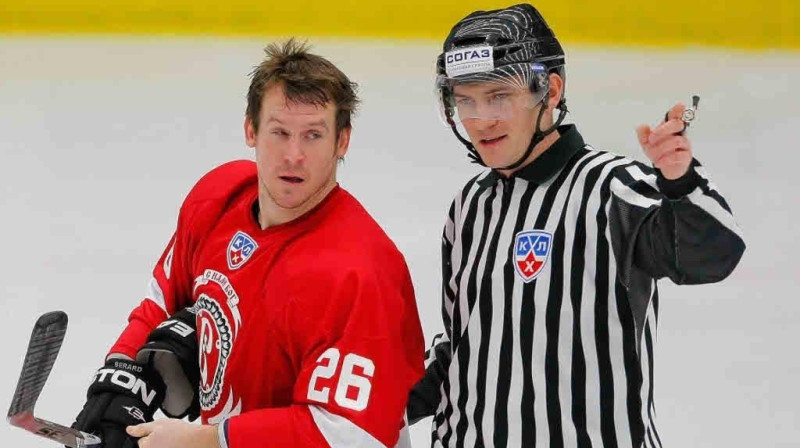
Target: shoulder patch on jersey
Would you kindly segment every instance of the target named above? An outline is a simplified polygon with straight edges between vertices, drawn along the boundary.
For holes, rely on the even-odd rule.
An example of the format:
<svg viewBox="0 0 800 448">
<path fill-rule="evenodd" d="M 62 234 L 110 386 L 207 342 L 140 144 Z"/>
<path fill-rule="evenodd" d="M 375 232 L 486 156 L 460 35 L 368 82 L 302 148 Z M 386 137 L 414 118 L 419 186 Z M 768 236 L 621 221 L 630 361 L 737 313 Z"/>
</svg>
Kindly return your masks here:
<svg viewBox="0 0 800 448">
<path fill-rule="evenodd" d="M 258 246 L 254 239 L 242 231 L 237 231 L 229 243 L 227 251 L 227 259 L 228 267 L 232 270 L 240 268 L 252 255 Z"/>
<path fill-rule="evenodd" d="M 534 229 L 517 233 L 515 238 L 514 263 L 516 274 L 526 283 L 531 282 L 539 275 L 547 263 L 552 245 L 552 234 L 546 231 Z"/>
</svg>

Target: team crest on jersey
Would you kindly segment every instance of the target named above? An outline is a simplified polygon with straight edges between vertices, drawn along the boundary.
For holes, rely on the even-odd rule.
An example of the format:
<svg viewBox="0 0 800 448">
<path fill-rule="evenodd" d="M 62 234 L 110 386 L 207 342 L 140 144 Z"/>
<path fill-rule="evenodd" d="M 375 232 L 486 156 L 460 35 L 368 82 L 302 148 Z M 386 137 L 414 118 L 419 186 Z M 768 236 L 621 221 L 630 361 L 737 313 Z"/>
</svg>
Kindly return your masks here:
<svg viewBox="0 0 800 448">
<path fill-rule="evenodd" d="M 253 253 L 258 247 L 255 241 L 247 234 L 241 231 L 237 231 L 229 244 L 227 252 L 227 257 L 228 267 L 232 270 L 238 269 L 240 267 L 251 257 Z"/>
<path fill-rule="evenodd" d="M 552 234 L 543 230 L 520 231 L 516 236 L 515 241 L 515 247 L 514 264 L 517 274 L 527 283 L 533 280 L 540 274 L 547 262 L 552 244 Z"/>
<path fill-rule="evenodd" d="M 228 318 L 219 304 L 213 298 L 201 293 L 194 306 L 196 313 L 199 342 L 198 346 L 199 364 L 201 380 L 199 399 L 202 410 L 211 410 L 218 404 L 223 393 L 224 377 L 228 360 L 232 351 L 234 335 Z"/>
<path fill-rule="evenodd" d="M 211 424 L 218 424 L 225 418 L 241 413 L 242 402 L 230 381 L 226 381 L 226 374 L 238 335 L 243 325 L 239 305 L 240 299 L 229 278 L 222 273 L 211 269 L 206 269 L 201 276 L 195 278 L 193 290 L 197 298 L 192 309 L 196 316 L 196 327 L 198 342 L 198 364 L 200 372 L 199 401 L 205 419 Z M 224 295 L 225 299 L 221 299 L 220 293 Z"/>
</svg>

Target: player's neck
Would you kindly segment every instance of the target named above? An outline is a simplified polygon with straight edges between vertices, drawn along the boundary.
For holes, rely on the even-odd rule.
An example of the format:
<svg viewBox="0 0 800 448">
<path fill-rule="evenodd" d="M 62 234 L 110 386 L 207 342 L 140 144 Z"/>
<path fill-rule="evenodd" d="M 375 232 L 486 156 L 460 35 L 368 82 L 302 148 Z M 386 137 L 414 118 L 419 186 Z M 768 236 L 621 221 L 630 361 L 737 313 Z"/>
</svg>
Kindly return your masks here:
<svg viewBox="0 0 800 448">
<path fill-rule="evenodd" d="M 304 202 L 296 207 L 290 208 L 281 207 L 272 197 L 269 192 L 263 185 L 259 184 L 258 205 L 258 210 L 257 219 L 262 230 L 272 227 L 290 222 L 301 217 L 313 209 L 324 200 L 336 185 L 336 180 L 334 175 L 331 179 L 315 192 Z"/>
</svg>

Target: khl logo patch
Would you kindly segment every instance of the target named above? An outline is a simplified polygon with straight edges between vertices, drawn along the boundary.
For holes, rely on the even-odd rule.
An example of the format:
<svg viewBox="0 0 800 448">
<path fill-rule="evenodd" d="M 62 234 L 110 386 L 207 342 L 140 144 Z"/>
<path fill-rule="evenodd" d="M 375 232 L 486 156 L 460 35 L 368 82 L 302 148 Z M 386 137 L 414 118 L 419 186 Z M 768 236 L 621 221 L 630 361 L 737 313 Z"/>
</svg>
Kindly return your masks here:
<svg viewBox="0 0 800 448">
<path fill-rule="evenodd" d="M 515 268 L 518 275 L 527 283 L 533 280 L 540 274 L 547 262 L 552 244 L 552 234 L 543 230 L 520 231 L 515 238 Z"/>
<path fill-rule="evenodd" d="M 232 270 L 238 269 L 240 267 L 251 257 L 253 253 L 258 247 L 255 241 L 247 234 L 241 231 L 237 231 L 229 244 L 227 252 L 227 257 L 228 267 Z"/>
</svg>

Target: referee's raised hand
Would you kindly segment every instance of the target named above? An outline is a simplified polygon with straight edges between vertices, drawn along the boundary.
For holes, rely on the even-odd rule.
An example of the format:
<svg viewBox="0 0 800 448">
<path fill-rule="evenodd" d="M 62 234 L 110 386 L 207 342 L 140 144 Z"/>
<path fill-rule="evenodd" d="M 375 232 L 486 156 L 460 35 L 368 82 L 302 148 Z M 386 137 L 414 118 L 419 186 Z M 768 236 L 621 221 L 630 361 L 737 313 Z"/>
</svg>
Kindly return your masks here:
<svg viewBox="0 0 800 448">
<path fill-rule="evenodd" d="M 667 120 L 652 128 L 647 125 L 641 125 L 637 127 L 638 140 L 644 151 L 655 167 L 659 169 L 665 178 L 671 180 L 677 179 L 684 175 L 688 170 L 693 157 L 690 141 L 683 132 L 686 126 L 681 117 L 686 107 L 683 103 L 677 103 L 667 112 Z"/>
</svg>

